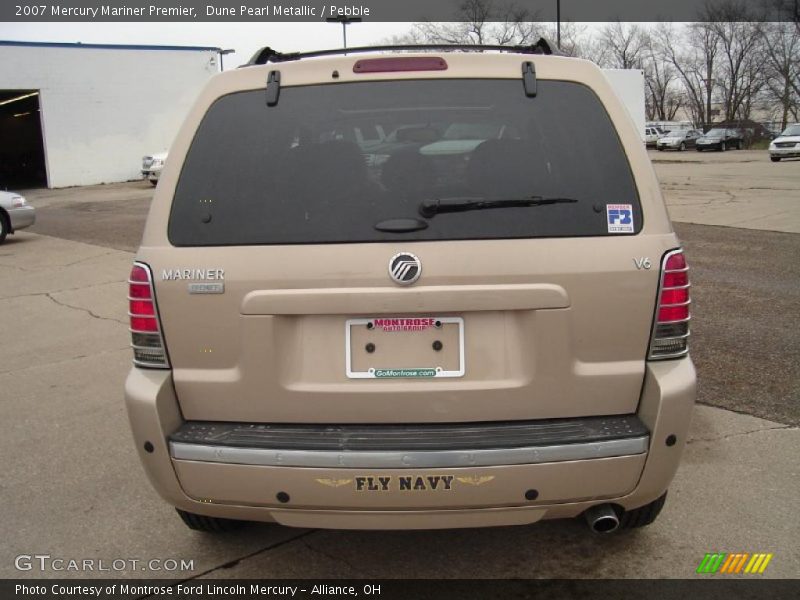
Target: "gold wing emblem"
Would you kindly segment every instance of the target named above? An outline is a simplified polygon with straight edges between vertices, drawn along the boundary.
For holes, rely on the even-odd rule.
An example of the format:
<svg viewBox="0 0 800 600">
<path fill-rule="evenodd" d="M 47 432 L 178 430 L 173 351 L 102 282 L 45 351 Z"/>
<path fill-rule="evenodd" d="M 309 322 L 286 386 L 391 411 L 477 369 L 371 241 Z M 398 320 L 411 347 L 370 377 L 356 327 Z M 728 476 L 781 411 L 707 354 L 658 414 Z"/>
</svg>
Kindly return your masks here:
<svg viewBox="0 0 800 600">
<path fill-rule="evenodd" d="M 325 478 L 323 479 L 315 479 L 319 483 L 330 487 L 337 488 L 346 485 L 352 482 L 352 479 L 329 479 Z"/>
<path fill-rule="evenodd" d="M 470 485 L 479 486 L 495 479 L 495 476 L 472 476 L 468 477 L 458 477 L 457 480 L 462 483 Z"/>
</svg>

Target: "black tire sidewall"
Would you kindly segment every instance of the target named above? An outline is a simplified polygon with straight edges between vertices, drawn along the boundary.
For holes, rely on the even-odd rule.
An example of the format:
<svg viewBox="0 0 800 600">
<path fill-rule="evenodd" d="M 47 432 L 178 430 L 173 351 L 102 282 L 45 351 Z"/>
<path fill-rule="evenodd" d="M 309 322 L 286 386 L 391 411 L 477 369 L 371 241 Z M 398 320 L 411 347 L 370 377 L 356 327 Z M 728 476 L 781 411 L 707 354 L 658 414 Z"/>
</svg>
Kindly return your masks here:
<svg viewBox="0 0 800 600">
<path fill-rule="evenodd" d="M 4 214 L 0 214 L 0 245 L 4 242 L 9 232 L 10 226 L 8 220 Z"/>
<path fill-rule="evenodd" d="M 649 525 L 654 522 L 661 512 L 665 503 L 667 491 L 663 495 L 648 504 L 633 510 L 623 512 L 620 517 L 619 530 L 633 529 Z"/>
</svg>

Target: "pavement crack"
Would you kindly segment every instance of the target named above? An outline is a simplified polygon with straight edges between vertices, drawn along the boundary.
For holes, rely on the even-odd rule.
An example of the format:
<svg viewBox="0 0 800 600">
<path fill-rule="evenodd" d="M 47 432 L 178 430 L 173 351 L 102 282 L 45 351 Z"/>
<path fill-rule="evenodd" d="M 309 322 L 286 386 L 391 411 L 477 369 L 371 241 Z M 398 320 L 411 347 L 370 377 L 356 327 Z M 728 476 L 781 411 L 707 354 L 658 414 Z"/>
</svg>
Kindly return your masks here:
<svg viewBox="0 0 800 600">
<path fill-rule="evenodd" d="M 47 269 L 58 268 L 64 268 L 73 266 L 92 260 L 118 253 L 118 250 L 111 250 L 103 253 L 91 255 L 69 263 L 61 264 L 50 263 L 36 268 L 29 268 L 14 264 L 8 264 L 0 261 L 0 267 L 8 268 L 31 273 Z"/>
<path fill-rule="evenodd" d="M 310 551 L 335 562 L 342 563 L 351 570 L 351 573 L 358 573 L 358 569 L 348 561 L 341 556 L 329 553 L 319 548 L 312 546 L 304 539 L 301 544 Z"/>
<path fill-rule="evenodd" d="M 22 267 L 18 265 L 12 265 L 4 263 L 0 263 L 0 267 L 12 269 L 25 272 L 33 272 L 33 270 Z"/>
<path fill-rule="evenodd" d="M 778 430 L 798 430 L 800 428 L 789 425 L 781 425 L 774 427 L 768 427 L 733 433 L 721 436 L 706 438 L 697 438 L 691 439 L 686 442 L 688 445 L 699 442 L 710 442 L 726 440 L 736 437 L 748 436 L 753 434 Z"/>
<path fill-rule="evenodd" d="M 118 253 L 118 250 L 113 250 L 100 254 L 94 255 L 77 260 L 73 262 L 62 265 L 57 266 L 64 267 L 70 267 L 84 262 Z"/>
<path fill-rule="evenodd" d="M 39 364 L 30 365 L 28 366 L 0 371 L 0 376 L 15 374 L 28 370 L 46 367 L 78 360 L 85 358 L 99 356 L 112 353 L 130 350 L 130 345 L 123 346 L 125 347 L 101 351 L 93 354 L 77 355 L 66 359 Z"/>
<path fill-rule="evenodd" d="M 86 286 L 81 286 L 50 291 L 51 292 L 34 292 L 9 296 L 0 296 L 0 301 L 13 299 L 43 296 L 50 294 L 55 294 L 73 291 L 85 290 L 112 284 L 124 283 L 123 280 L 118 279 L 111 281 L 98 283 Z"/>
<path fill-rule="evenodd" d="M 22 298 L 31 298 L 35 297 L 44 296 L 48 293 L 44 292 L 34 292 L 36 293 L 31 293 L 15 295 L 11 296 L 0 297 L 0 300 L 8 300 Z M 69 291 L 68 289 L 63 291 Z M 57 291 L 52 293 L 58 293 Z"/>
<path fill-rule="evenodd" d="M 308 530 L 289 538 L 274 543 L 245 555 L 193 575 L 185 579 L 173 582 L 176 584 L 190 582 L 201 577 L 208 575 L 222 569 L 226 569 L 234 567 L 242 561 L 259 555 L 270 550 L 272 550 L 308 536 L 316 532 L 318 530 Z M 154 595 L 149 595 L 138 597 L 141 599 L 157 597 Z"/>
<path fill-rule="evenodd" d="M 126 325 L 126 321 L 119 319 L 108 317 L 104 317 L 95 313 L 89 309 L 68 304 L 58 300 L 51 294 L 56 292 L 46 292 L 44 295 L 58 305 L 64 307 L 84 312 L 94 318 L 100 320 L 110 321 Z"/>
</svg>

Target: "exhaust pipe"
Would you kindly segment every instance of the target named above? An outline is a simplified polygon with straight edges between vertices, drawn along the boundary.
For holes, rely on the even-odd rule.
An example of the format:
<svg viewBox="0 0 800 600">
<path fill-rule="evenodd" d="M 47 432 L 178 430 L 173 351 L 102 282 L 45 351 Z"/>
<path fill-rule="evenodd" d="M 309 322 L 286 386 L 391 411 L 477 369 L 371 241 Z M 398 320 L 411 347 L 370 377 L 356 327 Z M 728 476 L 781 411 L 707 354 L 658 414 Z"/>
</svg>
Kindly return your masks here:
<svg viewBox="0 0 800 600">
<path fill-rule="evenodd" d="M 619 526 L 619 519 L 617 514 L 613 507 L 609 504 L 595 505 L 585 511 L 584 515 L 591 530 L 596 533 L 610 533 L 616 530 Z"/>
</svg>

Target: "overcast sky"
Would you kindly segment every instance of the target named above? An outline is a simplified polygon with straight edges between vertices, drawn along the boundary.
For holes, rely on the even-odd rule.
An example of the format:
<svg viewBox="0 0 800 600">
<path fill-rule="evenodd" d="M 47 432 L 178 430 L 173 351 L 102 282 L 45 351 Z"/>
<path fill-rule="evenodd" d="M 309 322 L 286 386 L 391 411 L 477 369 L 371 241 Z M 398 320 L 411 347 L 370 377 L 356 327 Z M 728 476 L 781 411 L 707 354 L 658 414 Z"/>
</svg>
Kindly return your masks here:
<svg viewBox="0 0 800 600">
<path fill-rule="evenodd" d="M 225 68 L 235 67 L 246 61 L 261 47 L 268 46 L 280 51 L 295 51 L 342 47 L 342 28 L 340 24 L 312 23 L 150 23 L 0 23 L 0 39 L 19 41 L 62 42 L 161 45 L 184 45 L 209 46 L 235 49 L 237 53 L 225 57 Z M 349 25 L 347 30 L 348 46 L 354 46 L 375 44 L 395 34 L 405 33 L 411 28 L 411 23 L 375 23 L 363 22 Z"/>
</svg>

